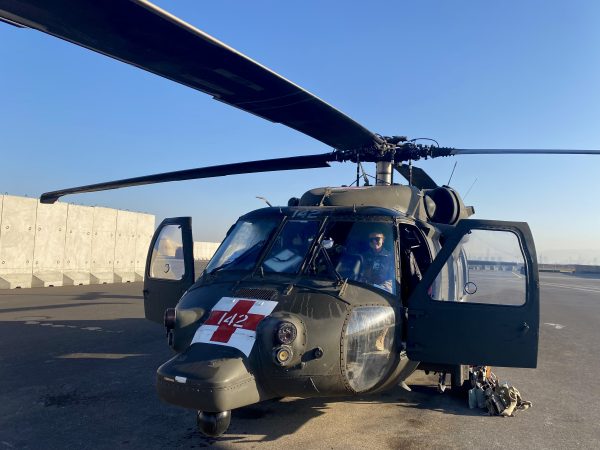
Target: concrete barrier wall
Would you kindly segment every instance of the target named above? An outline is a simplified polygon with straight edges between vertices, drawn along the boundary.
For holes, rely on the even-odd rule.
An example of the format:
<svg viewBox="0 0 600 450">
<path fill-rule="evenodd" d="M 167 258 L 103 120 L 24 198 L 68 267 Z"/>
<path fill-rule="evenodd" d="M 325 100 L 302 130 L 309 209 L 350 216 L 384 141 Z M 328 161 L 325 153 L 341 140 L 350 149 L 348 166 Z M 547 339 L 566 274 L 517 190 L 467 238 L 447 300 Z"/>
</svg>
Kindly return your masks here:
<svg viewBox="0 0 600 450">
<path fill-rule="evenodd" d="M 116 219 L 115 249 L 114 254 L 114 273 L 117 281 L 122 282 L 128 282 L 135 281 L 136 236 L 137 232 L 136 228 L 137 224 L 137 214 L 129 211 L 118 211 Z"/>
<path fill-rule="evenodd" d="M 194 255 L 194 259 L 201 260 L 210 260 L 220 244 L 221 243 L 207 242 L 194 242 L 194 247 L 193 251 Z"/>
<path fill-rule="evenodd" d="M 209 261 L 212 257 L 216 251 L 220 244 L 221 243 L 207 242 L 194 242 L 194 246 L 193 250 L 194 256 L 194 269 L 196 278 L 200 277 L 200 276 L 206 267 Z"/>
<path fill-rule="evenodd" d="M 123 282 L 142 279 L 148 246 L 154 231 L 155 217 L 151 215 L 100 207 L 88 207 L 59 202 L 52 205 L 40 204 L 37 199 L 5 195 L 0 195 L 0 289 L 51 285 Z"/>
<path fill-rule="evenodd" d="M 136 281 L 143 280 L 148 248 L 155 229 L 155 215 L 146 214 L 101 207 L 90 207 L 58 202 L 52 205 L 42 204 L 36 199 L 6 195 L 0 195 L 0 289 L 51 286 L 93 284 Z M 198 277 L 220 244 L 211 242 L 194 242 L 194 257 Z"/>
<path fill-rule="evenodd" d="M 35 225 L 34 252 L 33 265 L 32 274 L 33 272 L 32 286 L 45 286 L 62 284 L 62 273 L 64 265 L 65 245 L 67 214 L 68 205 L 64 203 L 58 203 L 54 205 L 43 204 L 37 203 L 37 211 Z"/>
<path fill-rule="evenodd" d="M 114 281 L 113 268 L 114 261 L 115 239 L 117 210 L 103 207 L 94 207 L 92 234 L 92 247 L 91 276 L 91 284 L 111 283 Z"/>
<path fill-rule="evenodd" d="M 584 265 L 575 265 L 574 269 L 576 273 L 591 274 L 600 274 L 600 266 Z"/>
<path fill-rule="evenodd" d="M 147 255 L 151 240 L 155 230 L 155 217 L 152 215 L 139 213 L 137 215 L 136 230 L 135 253 L 135 271 L 137 279 L 143 279 Z"/>
<path fill-rule="evenodd" d="M 65 253 L 63 269 L 64 281 L 65 284 L 89 284 L 90 280 L 92 249 L 92 234 L 94 214 L 94 208 L 86 206 L 68 204 L 68 209 L 65 242 Z"/>
<path fill-rule="evenodd" d="M 2 216 L 0 226 L 0 287 L 10 287 L 9 284 L 18 284 L 27 287 L 31 287 L 35 239 L 37 200 L 5 195 L 2 198 Z"/>
</svg>

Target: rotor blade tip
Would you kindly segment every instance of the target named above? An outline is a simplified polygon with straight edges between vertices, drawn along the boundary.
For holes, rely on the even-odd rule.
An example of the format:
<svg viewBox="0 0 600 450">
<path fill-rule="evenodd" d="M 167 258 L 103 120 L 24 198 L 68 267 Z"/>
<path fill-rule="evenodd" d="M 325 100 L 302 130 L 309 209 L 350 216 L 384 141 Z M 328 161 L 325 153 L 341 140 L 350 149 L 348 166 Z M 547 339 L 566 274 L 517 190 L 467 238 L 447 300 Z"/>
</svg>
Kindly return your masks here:
<svg viewBox="0 0 600 450">
<path fill-rule="evenodd" d="M 59 198 L 59 196 L 54 195 L 47 193 L 45 193 L 40 196 L 40 203 L 47 204 L 54 204 Z"/>
</svg>

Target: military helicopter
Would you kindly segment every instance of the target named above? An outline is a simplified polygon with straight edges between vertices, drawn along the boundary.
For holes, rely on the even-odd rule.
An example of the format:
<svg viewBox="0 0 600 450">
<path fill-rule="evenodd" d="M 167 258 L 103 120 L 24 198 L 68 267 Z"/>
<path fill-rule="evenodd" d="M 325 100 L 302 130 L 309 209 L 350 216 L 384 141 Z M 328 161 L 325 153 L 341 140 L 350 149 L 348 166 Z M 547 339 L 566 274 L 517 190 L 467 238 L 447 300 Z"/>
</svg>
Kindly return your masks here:
<svg viewBox="0 0 600 450">
<path fill-rule="evenodd" d="M 0 19 L 15 26 L 36 29 L 209 94 L 216 99 L 276 123 L 287 125 L 334 148 L 328 153 L 211 166 L 88 185 L 45 193 L 40 200 L 50 204 L 65 195 L 157 183 L 251 173 L 329 167 L 332 162 L 356 163 L 356 186 L 314 188 L 290 200 L 287 206 L 263 208 L 243 215 L 229 230 L 223 242 L 202 274 L 195 274 L 191 217 L 165 219 L 156 230 L 148 253 L 144 286 L 145 317 L 165 326 L 168 343 L 177 353 L 157 370 L 157 392 L 164 401 L 197 411 L 199 429 L 212 437 L 224 433 L 230 424 L 231 410 L 276 397 L 346 396 L 379 392 L 404 382 L 416 369 L 439 372 L 441 388 L 448 373 L 452 388 L 460 388 L 468 377 L 468 365 L 478 364 L 536 368 L 539 332 L 539 287 L 536 252 L 527 223 L 468 219 L 475 213 L 450 186 L 440 186 L 412 162 L 423 159 L 470 154 L 600 154 L 599 150 L 461 149 L 421 143 L 403 136 L 381 136 L 369 130 L 310 93 L 203 32 L 143 0 L 68 1 L 0 0 Z M 362 163 L 377 163 L 376 185 L 360 184 Z M 394 182 L 395 171 L 409 182 L 403 186 Z"/>
</svg>

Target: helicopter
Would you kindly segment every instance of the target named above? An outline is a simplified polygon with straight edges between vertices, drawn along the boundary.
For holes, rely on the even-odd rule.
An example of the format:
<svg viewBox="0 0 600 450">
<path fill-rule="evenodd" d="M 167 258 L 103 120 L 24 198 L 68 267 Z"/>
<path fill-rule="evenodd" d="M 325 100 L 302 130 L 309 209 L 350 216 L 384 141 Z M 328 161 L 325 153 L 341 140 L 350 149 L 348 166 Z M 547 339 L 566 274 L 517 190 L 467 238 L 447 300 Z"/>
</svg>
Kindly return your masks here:
<svg viewBox="0 0 600 450">
<path fill-rule="evenodd" d="M 356 186 L 317 187 L 289 200 L 287 206 L 262 208 L 243 215 L 231 228 L 203 273 L 195 274 L 191 217 L 166 218 L 158 227 L 149 247 L 143 290 L 145 318 L 164 325 L 168 344 L 176 354 L 157 369 L 157 392 L 163 401 L 197 411 L 198 429 L 214 437 L 227 431 L 233 409 L 278 397 L 347 396 L 379 392 L 403 383 L 416 369 L 439 372 L 441 386 L 449 373 L 451 387 L 460 389 L 468 378 L 469 364 L 536 368 L 539 333 L 539 284 L 535 244 L 527 223 L 469 219 L 475 212 L 452 187 L 439 185 L 413 161 L 467 154 L 600 154 L 599 150 L 501 149 L 461 149 L 428 144 L 403 136 L 384 136 L 373 133 L 324 101 L 203 32 L 144 0 L 56 2 L 0 0 L 0 17 L 5 23 L 41 31 L 204 92 L 220 101 L 305 134 L 334 149 L 328 153 L 243 162 L 156 174 L 65 189 L 44 193 L 39 201 L 50 204 L 67 195 L 157 183 L 253 173 L 329 167 L 332 162 L 356 164 Z M 360 185 L 362 163 L 376 163 L 376 185 Z M 407 184 L 394 183 L 395 172 L 405 179 Z"/>
</svg>

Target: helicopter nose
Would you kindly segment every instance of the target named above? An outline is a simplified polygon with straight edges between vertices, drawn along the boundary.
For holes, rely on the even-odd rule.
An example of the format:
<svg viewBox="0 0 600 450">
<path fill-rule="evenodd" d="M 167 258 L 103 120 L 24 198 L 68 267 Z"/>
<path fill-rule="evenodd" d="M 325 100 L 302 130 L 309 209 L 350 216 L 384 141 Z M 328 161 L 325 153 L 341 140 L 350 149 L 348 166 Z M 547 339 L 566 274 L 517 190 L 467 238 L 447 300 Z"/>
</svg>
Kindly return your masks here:
<svg viewBox="0 0 600 450">
<path fill-rule="evenodd" d="M 168 403 L 187 408 L 210 412 L 225 411 L 255 403 L 270 398 L 261 388 L 251 371 L 249 359 L 241 352 L 233 348 L 224 346 L 196 343 L 183 352 L 174 357 L 158 368 L 157 373 L 157 390 L 160 398 Z"/>
</svg>

